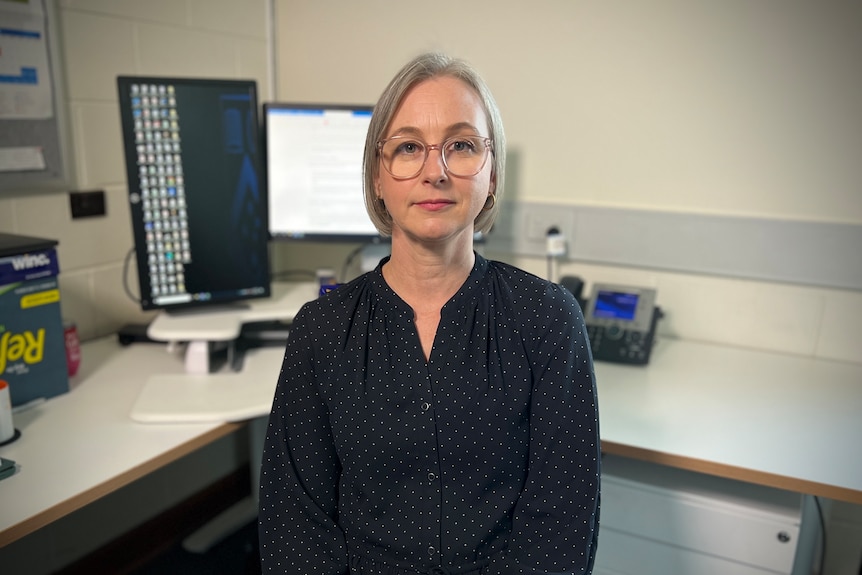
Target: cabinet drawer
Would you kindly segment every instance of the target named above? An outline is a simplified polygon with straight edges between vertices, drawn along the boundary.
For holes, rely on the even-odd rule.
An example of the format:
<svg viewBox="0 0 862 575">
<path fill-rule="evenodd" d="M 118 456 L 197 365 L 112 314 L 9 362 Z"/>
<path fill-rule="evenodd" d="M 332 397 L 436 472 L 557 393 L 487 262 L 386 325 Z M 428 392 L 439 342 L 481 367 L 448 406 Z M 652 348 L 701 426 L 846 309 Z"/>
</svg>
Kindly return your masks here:
<svg viewBox="0 0 862 575">
<path fill-rule="evenodd" d="M 781 573 L 791 573 L 801 526 L 801 495 L 637 461 L 606 456 L 603 460 L 600 553 L 607 540 L 622 537 L 630 544 L 634 541 L 647 540 L 678 548 L 679 552 L 702 554 L 724 559 L 740 565 Z M 673 571 L 668 572 L 711 573 L 711 571 Z"/>
<path fill-rule="evenodd" d="M 594 575 L 776 575 L 775 571 L 744 564 L 725 558 L 709 555 L 617 531 L 603 526 L 599 539 L 598 549 L 594 571 Z"/>
</svg>

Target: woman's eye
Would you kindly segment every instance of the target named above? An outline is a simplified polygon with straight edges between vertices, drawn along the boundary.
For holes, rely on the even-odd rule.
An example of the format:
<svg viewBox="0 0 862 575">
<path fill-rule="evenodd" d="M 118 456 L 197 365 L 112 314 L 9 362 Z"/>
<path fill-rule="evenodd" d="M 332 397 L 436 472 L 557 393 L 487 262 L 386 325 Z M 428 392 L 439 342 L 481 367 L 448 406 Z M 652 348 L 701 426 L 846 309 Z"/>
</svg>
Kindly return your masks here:
<svg viewBox="0 0 862 575">
<path fill-rule="evenodd" d="M 459 139 L 450 141 L 448 148 L 454 152 L 463 153 L 475 151 L 475 144 L 471 140 L 467 139 Z"/>
<path fill-rule="evenodd" d="M 412 155 L 421 152 L 421 146 L 415 142 L 403 142 L 396 148 L 395 153 L 401 155 Z"/>
</svg>

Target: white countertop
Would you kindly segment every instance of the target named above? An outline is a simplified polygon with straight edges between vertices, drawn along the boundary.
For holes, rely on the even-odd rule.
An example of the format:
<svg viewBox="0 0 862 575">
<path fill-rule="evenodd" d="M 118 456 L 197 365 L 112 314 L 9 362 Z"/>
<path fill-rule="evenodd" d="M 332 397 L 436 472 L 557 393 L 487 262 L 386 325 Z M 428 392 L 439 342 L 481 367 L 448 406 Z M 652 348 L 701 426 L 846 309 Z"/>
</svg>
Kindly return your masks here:
<svg viewBox="0 0 862 575">
<path fill-rule="evenodd" d="M 599 397 L 601 438 L 606 451 L 812 494 L 862 503 L 862 365 L 678 340 L 658 340 L 646 368 L 596 362 Z"/>
<path fill-rule="evenodd" d="M 1 457 L 13 460 L 21 467 L 16 474 L 0 481 L 0 546 L 37 529 L 186 454 L 237 429 L 240 425 L 221 422 L 149 425 L 132 421 L 130 412 L 145 382 L 154 369 L 164 372 L 183 373 L 182 359 L 168 353 L 164 345 L 139 344 L 124 348 L 117 343 L 116 336 L 83 344 L 80 373 L 73 379 L 71 392 L 53 398 L 28 410 L 14 414 L 14 426 L 21 431 L 21 438 L 0 448 Z"/>
</svg>

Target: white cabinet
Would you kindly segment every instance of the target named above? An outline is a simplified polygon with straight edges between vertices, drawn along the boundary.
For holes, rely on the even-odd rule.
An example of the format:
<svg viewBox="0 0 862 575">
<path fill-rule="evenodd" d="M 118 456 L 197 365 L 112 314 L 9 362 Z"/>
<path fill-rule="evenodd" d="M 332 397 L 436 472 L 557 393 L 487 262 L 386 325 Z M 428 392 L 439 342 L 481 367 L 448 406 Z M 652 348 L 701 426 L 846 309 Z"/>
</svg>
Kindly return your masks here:
<svg viewBox="0 0 862 575">
<path fill-rule="evenodd" d="M 799 494 L 706 475 L 620 457 L 606 455 L 603 459 L 602 496 L 598 552 L 595 570 L 596 575 L 778 575 L 808 575 L 816 533 L 802 527 L 803 497 Z"/>
</svg>

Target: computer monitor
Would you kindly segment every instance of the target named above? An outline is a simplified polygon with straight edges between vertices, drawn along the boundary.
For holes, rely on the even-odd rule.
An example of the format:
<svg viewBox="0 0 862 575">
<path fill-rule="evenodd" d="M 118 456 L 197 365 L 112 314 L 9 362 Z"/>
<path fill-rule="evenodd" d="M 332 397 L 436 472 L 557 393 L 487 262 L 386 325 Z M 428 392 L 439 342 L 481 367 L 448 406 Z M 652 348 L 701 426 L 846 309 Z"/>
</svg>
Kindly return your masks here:
<svg viewBox="0 0 862 575">
<path fill-rule="evenodd" d="M 265 103 L 264 108 L 264 123 L 266 158 L 266 175 L 269 203 L 269 231 L 273 240 L 305 240 L 370 242 L 381 239 L 366 211 L 363 194 L 362 165 L 364 145 L 373 107 L 366 105 L 349 105 L 294 103 Z"/>
<path fill-rule="evenodd" d="M 120 76 L 117 81 L 128 184 L 128 193 L 138 271 L 141 307 L 145 310 L 160 309 L 168 310 L 217 305 L 270 295 L 266 190 L 262 183 L 263 156 L 260 138 L 256 85 L 254 81 Z"/>
</svg>

